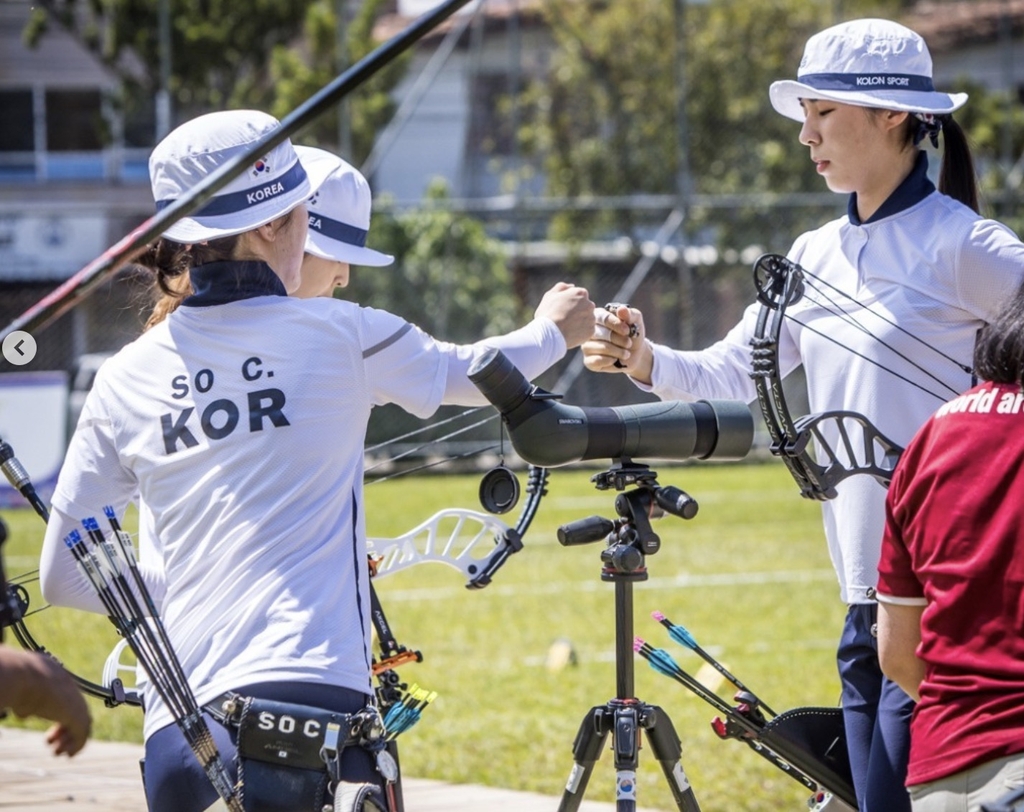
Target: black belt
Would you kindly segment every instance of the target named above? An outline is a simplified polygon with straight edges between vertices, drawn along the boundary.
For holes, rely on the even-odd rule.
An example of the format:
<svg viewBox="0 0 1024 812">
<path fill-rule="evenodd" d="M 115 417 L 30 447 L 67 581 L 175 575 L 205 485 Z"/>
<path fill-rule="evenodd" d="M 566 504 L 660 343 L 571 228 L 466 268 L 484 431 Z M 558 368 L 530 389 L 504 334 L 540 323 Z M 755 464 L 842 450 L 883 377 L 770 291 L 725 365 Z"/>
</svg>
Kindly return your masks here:
<svg viewBox="0 0 1024 812">
<path fill-rule="evenodd" d="M 203 710 L 207 712 L 216 720 L 223 725 L 227 726 L 232 725 L 237 727 L 247 697 L 229 690 L 203 706 Z"/>
</svg>

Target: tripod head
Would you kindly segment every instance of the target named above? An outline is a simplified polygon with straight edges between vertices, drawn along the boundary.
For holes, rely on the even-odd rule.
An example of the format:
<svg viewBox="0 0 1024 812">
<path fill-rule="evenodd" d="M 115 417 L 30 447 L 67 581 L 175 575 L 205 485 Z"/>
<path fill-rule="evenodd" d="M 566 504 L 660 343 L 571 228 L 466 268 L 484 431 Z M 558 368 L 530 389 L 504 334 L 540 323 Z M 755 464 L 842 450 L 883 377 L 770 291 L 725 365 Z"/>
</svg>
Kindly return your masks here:
<svg viewBox="0 0 1024 812">
<path fill-rule="evenodd" d="M 638 581 L 648 579 L 645 556 L 655 554 L 660 548 L 660 539 L 651 526 L 651 520 L 669 513 L 684 519 L 692 519 L 699 507 L 693 498 L 677 487 L 658 485 L 656 472 L 627 458 L 619 458 L 611 468 L 590 478 L 598 490 L 614 489 L 621 492 L 615 497 L 614 506 L 618 518 L 614 520 L 598 516 L 593 516 L 560 526 L 557 532 L 558 541 L 564 546 L 576 546 L 606 539 L 607 546 L 600 556 L 604 564 L 601 577 L 605 581 L 623 580 Z"/>
</svg>

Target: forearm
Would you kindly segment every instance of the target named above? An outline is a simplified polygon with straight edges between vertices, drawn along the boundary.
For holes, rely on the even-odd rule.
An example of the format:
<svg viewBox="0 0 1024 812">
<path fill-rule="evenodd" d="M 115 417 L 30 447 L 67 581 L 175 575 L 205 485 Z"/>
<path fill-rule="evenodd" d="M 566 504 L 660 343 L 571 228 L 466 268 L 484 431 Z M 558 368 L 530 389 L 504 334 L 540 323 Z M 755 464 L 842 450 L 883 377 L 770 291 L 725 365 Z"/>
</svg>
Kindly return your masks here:
<svg viewBox="0 0 1024 812">
<path fill-rule="evenodd" d="M 649 384 L 645 387 L 642 380 L 637 384 L 665 400 L 729 399 L 752 402 L 757 395 L 750 374 L 750 349 L 723 340 L 702 351 L 678 351 L 650 342 L 652 365 Z"/>
<path fill-rule="evenodd" d="M 26 706 L 30 704 L 30 692 L 35 681 L 32 674 L 31 664 L 29 660 L 31 653 L 0 646 L 0 710 L 9 708 L 20 716 L 26 715 L 25 710 Z"/>
<path fill-rule="evenodd" d="M 467 376 L 469 369 L 476 357 L 489 348 L 500 349 L 529 381 L 542 374 L 566 354 L 566 344 L 561 332 L 549 318 L 537 318 L 518 330 L 499 336 L 485 339 L 470 345 L 444 345 L 449 355 L 443 402 L 467 405 L 486 405 L 487 401 Z"/>
<path fill-rule="evenodd" d="M 880 661 L 883 673 L 896 684 L 915 701 L 920 701 L 920 686 L 925 677 L 925 664 L 913 654 L 902 653 L 896 656 L 891 652 L 883 656 L 880 651 Z"/>
<path fill-rule="evenodd" d="M 46 706 L 50 694 L 48 673 L 56 667 L 56 663 L 45 660 L 49 655 L 0 646 L 0 709 L 8 708 L 20 717 L 40 715 Z"/>
<path fill-rule="evenodd" d="M 878 607 L 877 623 L 879 662 L 883 673 L 916 701 L 920 699 L 920 686 L 926 675 L 925 663 L 917 656 L 916 652 L 921 640 L 920 621 L 924 606 L 916 603 L 891 603 L 892 599 L 882 595 Z"/>
</svg>

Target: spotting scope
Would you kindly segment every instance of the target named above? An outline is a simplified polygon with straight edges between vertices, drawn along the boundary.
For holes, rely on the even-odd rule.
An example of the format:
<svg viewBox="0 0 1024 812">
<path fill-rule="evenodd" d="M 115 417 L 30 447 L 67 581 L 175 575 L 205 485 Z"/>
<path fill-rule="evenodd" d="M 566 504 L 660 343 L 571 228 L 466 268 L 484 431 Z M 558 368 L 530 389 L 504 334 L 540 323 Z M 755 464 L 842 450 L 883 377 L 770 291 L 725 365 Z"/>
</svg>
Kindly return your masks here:
<svg viewBox="0 0 1024 812">
<path fill-rule="evenodd" d="M 470 367 L 468 377 L 498 410 L 506 423 L 512 445 L 520 457 L 530 464 L 545 467 L 554 467 L 589 459 L 741 459 L 749 452 L 753 439 L 753 418 L 747 405 L 739 401 L 703 400 L 692 403 L 671 401 L 614 407 L 579 407 L 557 402 L 557 397 L 532 385 L 501 351 L 492 348 L 479 356 Z"/>
</svg>

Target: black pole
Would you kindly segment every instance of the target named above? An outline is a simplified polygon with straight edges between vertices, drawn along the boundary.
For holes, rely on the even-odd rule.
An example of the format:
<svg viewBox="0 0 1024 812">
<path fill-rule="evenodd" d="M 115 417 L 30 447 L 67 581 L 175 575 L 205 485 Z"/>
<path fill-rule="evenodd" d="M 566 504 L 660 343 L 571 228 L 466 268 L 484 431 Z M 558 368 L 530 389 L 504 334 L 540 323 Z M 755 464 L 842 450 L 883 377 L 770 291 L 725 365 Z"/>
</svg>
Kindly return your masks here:
<svg viewBox="0 0 1024 812">
<path fill-rule="evenodd" d="M 284 118 L 276 129 L 257 141 L 245 152 L 223 166 L 200 183 L 187 195 L 151 217 L 8 325 L 0 336 L 0 341 L 10 333 L 19 330 L 30 332 L 42 329 L 91 293 L 100 283 L 133 257 L 175 222 L 200 208 L 221 189 L 244 171 L 245 167 L 281 143 L 364 82 L 466 4 L 470 0 L 446 0 L 441 5 L 424 15 L 406 29 L 378 48 L 336 78 Z"/>
<path fill-rule="evenodd" d="M 634 639 L 633 616 L 633 583 L 627 578 L 620 577 L 615 580 L 616 675 L 617 699 L 633 699 L 635 691 L 634 678 L 634 654 L 633 643 Z"/>
</svg>

